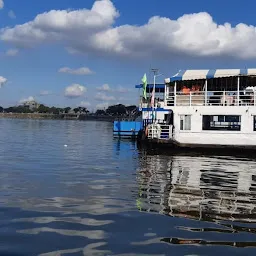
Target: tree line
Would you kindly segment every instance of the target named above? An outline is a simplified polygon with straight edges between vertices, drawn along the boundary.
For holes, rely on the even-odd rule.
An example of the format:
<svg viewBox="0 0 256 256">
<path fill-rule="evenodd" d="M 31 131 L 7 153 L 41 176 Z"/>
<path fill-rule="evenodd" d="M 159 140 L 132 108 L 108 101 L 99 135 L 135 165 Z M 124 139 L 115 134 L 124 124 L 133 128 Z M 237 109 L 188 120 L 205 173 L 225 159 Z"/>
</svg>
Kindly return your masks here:
<svg viewBox="0 0 256 256">
<path fill-rule="evenodd" d="M 11 113 L 39 113 L 58 114 L 68 113 L 73 109 L 70 107 L 61 108 L 55 107 L 49 107 L 42 104 L 41 104 L 36 108 L 32 109 L 27 106 L 20 105 L 18 106 L 13 106 L 6 108 L 4 108 L 0 106 L 0 112 Z M 74 108 L 73 111 L 74 113 L 78 113 L 78 112 L 86 114 L 90 112 L 87 109 L 87 108 L 82 107 L 77 107 L 79 108 Z"/>
<path fill-rule="evenodd" d="M 45 105 L 41 104 L 36 108 L 31 108 L 28 106 L 21 105 L 4 108 L 0 106 L 0 112 L 11 113 L 38 113 L 59 114 L 67 114 L 69 113 L 93 115 L 108 116 L 106 115 L 115 116 L 130 116 L 137 113 L 137 109 L 136 105 L 126 106 L 122 104 L 112 105 L 110 106 L 106 109 L 100 109 L 98 110 L 94 113 L 90 112 L 86 107 L 77 107 L 72 109 L 71 107 L 60 108 L 56 107 L 49 107 Z"/>
</svg>

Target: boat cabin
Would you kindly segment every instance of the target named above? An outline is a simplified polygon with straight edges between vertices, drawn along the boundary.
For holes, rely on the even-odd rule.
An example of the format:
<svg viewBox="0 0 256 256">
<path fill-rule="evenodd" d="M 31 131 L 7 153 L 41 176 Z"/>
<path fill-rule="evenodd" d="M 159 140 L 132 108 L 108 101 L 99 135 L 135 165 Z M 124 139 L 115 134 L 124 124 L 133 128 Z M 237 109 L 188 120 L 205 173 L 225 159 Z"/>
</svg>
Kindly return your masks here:
<svg viewBox="0 0 256 256">
<path fill-rule="evenodd" d="M 147 98 L 140 97 L 140 106 L 144 127 L 150 127 L 148 136 L 151 138 L 165 140 L 171 140 L 183 145 L 205 144 L 210 145 L 225 145 L 256 146 L 256 69 L 221 69 L 219 70 L 192 70 L 180 71 L 172 77 L 165 79 L 165 84 L 148 85 L 147 90 Z M 152 102 L 152 92 L 155 87 L 155 98 Z"/>
</svg>

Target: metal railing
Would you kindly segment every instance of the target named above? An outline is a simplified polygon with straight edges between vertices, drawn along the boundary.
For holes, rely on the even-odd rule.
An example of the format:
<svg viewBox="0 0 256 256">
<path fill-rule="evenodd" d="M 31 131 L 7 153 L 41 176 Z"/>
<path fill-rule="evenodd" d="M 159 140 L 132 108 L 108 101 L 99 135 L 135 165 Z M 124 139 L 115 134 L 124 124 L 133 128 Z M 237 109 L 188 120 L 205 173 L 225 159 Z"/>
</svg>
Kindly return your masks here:
<svg viewBox="0 0 256 256">
<path fill-rule="evenodd" d="M 168 106 L 256 106 L 256 93 L 253 91 L 248 91 L 243 91 L 206 91 L 208 92 L 202 91 L 198 91 L 186 93 L 180 92 L 175 93 L 173 92 L 168 94 L 165 100 L 165 104 Z"/>
<path fill-rule="evenodd" d="M 243 91 L 201 91 L 192 91 L 188 93 L 180 92 L 172 92 L 168 93 L 164 99 L 155 99 L 155 108 L 163 108 L 166 106 L 256 106 L 256 92 L 252 91 L 245 90 Z M 145 100 L 140 102 L 140 108 L 150 108 L 152 107 L 150 102 Z"/>
<path fill-rule="evenodd" d="M 147 130 L 148 138 L 151 139 L 164 139 L 168 140 L 173 138 L 173 125 L 157 124 L 151 124 L 147 126 Z"/>
</svg>

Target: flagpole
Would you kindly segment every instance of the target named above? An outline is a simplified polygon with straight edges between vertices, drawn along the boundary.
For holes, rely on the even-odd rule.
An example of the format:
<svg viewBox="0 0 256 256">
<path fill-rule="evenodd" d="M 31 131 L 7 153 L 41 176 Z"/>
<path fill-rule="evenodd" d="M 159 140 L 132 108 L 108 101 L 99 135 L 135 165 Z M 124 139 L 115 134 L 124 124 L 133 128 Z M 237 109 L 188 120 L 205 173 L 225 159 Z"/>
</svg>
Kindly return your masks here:
<svg viewBox="0 0 256 256">
<path fill-rule="evenodd" d="M 158 69 L 151 69 L 152 73 L 153 71 L 154 76 L 153 79 L 154 77 L 153 84 L 153 88 L 151 96 L 153 98 L 151 98 L 152 114 L 152 123 L 154 118 L 155 119 L 156 119 L 154 115 L 155 107 L 155 94 L 156 78 L 157 75 L 156 74 L 158 73 Z"/>
</svg>

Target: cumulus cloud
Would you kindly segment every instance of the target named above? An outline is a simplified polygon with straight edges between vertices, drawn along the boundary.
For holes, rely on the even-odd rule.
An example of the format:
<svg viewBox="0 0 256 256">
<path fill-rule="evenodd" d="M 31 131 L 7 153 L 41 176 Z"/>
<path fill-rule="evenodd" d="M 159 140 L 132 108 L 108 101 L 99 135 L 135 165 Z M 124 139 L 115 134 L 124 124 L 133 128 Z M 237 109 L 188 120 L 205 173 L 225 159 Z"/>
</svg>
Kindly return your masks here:
<svg viewBox="0 0 256 256">
<path fill-rule="evenodd" d="M 109 104 L 108 102 L 104 102 L 96 105 L 96 109 L 101 109 L 108 108 Z"/>
<path fill-rule="evenodd" d="M 60 68 L 58 72 L 61 73 L 66 73 L 76 75 L 89 75 L 94 74 L 94 72 L 88 68 L 87 67 L 83 67 L 76 69 L 72 69 L 68 67 L 62 67 L 64 68 Z"/>
<path fill-rule="evenodd" d="M 103 84 L 102 86 L 98 87 L 97 88 L 98 91 L 106 91 L 106 92 L 111 90 L 109 85 L 107 84 Z"/>
<path fill-rule="evenodd" d="M 86 107 L 87 108 L 91 106 L 90 102 L 85 101 L 81 101 L 79 105 L 81 107 Z"/>
<path fill-rule="evenodd" d="M 13 10 L 11 10 L 8 12 L 8 16 L 12 19 L 15 19 L 16 17 L 16 16 Z"/>
<path fill-rule="evenodd" d="M 35 101 L 35 98 L 32 96 L 27 97 L 29 98 L 24 98 L 19 101 L 19 103 L 24 104 L 22 103 L 33 101 Z"/>
<path fill-rule="evenodd" d="M 218 24 L 214 21 L 210 14 L 203 12 L 183 15 L 176 20 L 165 17 L 154 16 L 150 18 L 146 24 L 138 26 L 128 24 L 119 26 L 115 26 L 115 22 L 119 15 L 118 11 L 110 0 L 100 0 L 95 2 L 90 10 L 85 9 L 75 10 L 54 10 L 40 14 L 33 20 L 21 25 L 17 25 L 12 28 L 7 27 L 1 30 L 0 35 L 0 40 L 13 44 L 17 47 L 27 47 L 34 46 L 39 43 L 50 43 L 61 42 L 71 53 L 84 53 L 102 55 L 102 54 L 126 57 L 144 57 L 151 56 L 158 57 L 160 56 L 171 57 L 175 55 L 204 57 L 207 56 L 230 56 L 238 58 L 256 58 L 256 27 L 240 23 L 233 27 L 230 23 Z"/>
<path fill-rule="evenodd" d="M 0 77 L 0 89 L 7 81 L 7 79 L 5 77 L 1 76 Z"/>
<path fill-rule="evenodd" d="M 131 90 L 125 87 L 119 86 L 116 90 L 116 92 L 121 93 L 126 93 L 130 91 Z"/>
<path fill-rule="evenodd" d="M 10 49 L 6 51 L 6 55 L 9 56 L 14 57 L 12 56 L 16 56 L 19 52 L 19 50 L 17 49 Z"/>
<path fill-rule="evenodd" d="M 0 8 L 1 10 L 4 6 L 4 4 L 3 0 L 0 0 Z"/>
<path fill-rule="evenodd" d="M 90 10 L 85 9 L 75 10 L 53 10 L 37 15 L 34 20 L 11 28 L 6 28 L 1 31 L 1 40 L 25 47 L 28 46 L 32 46 L 39 43 L 50 41 L 66 41 L 67 44 L 71 46 L 85 44 L 90 41 L 90 37 L 99 32 L 110 28 L 114 21 L 119 15 L 111 0 L 101 0 L 95 2 Z"/>
<path fill-rule="evenodd" d="M 99 101 L 114 101 L 117 99 L 113 96 L 109 96 L 102 92 L 100 92 L 96 94 L 95 99 Z"/>
<path fill-rule="evenodd" d="M 78 84 L 73 84 L 71 85 L 67 87 L 66 86 L 65 92 L 65 96 L 70 98 L 74 98 L 82 96 L 86 93 L 87 89 L 86 87 Z"/>
</svg>

